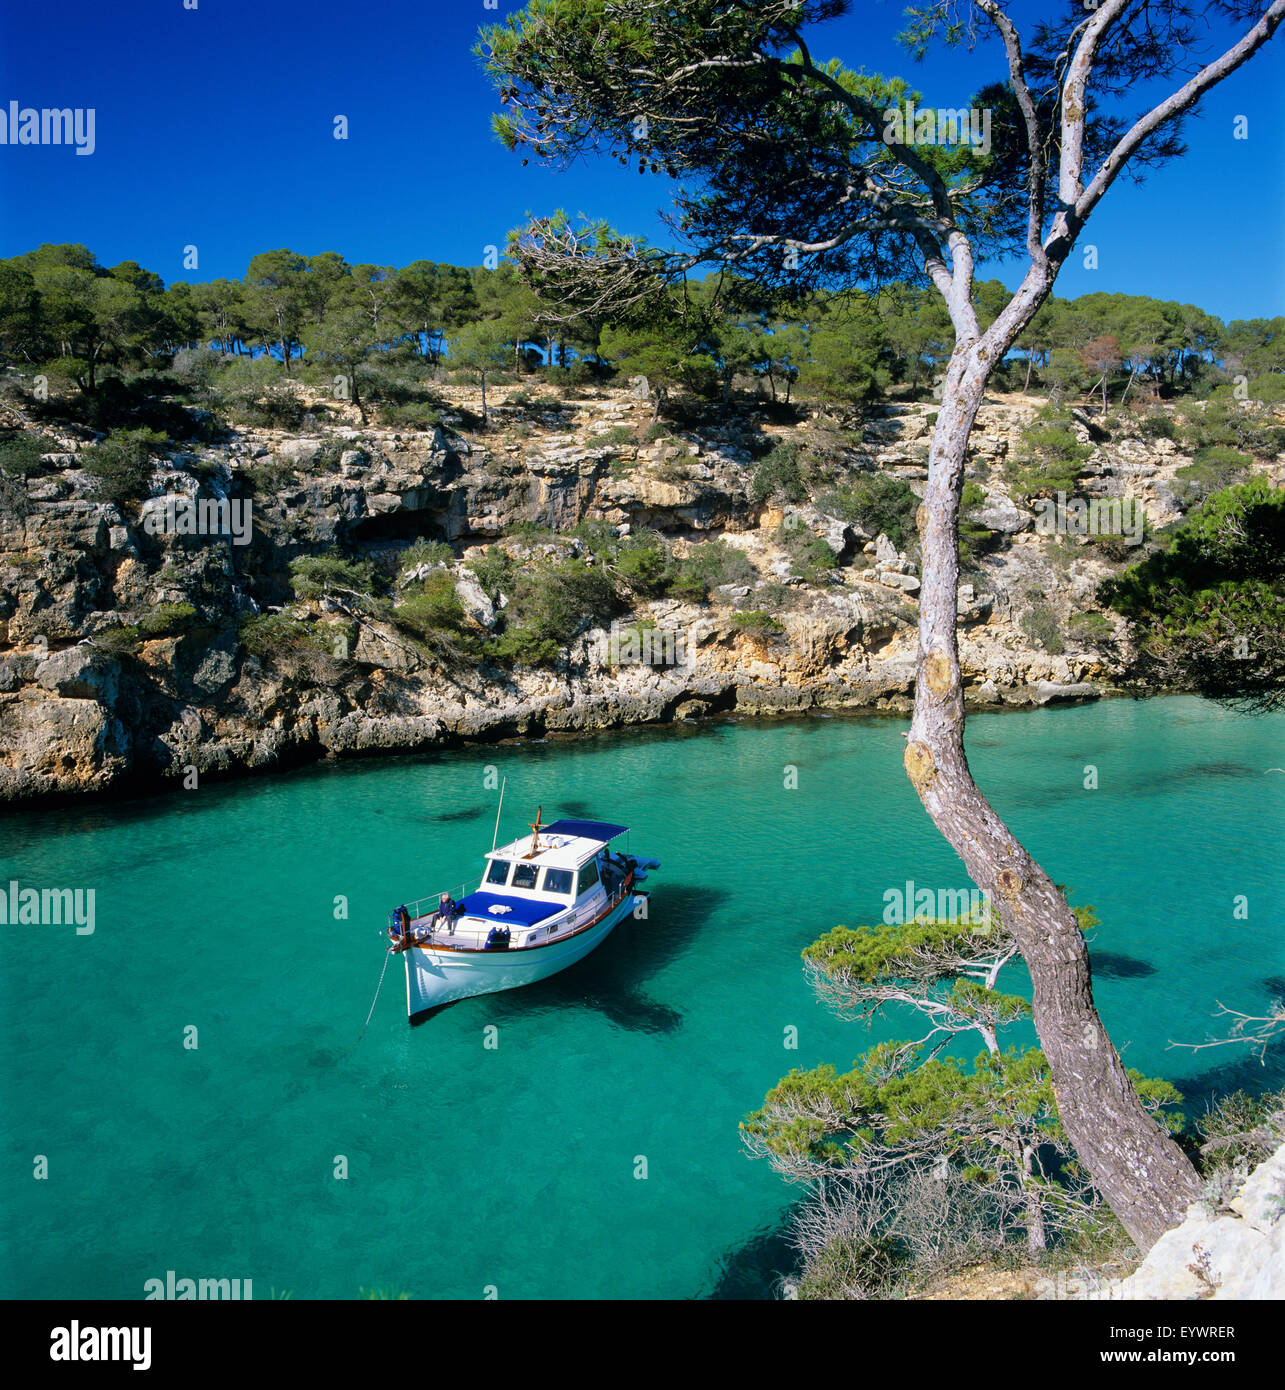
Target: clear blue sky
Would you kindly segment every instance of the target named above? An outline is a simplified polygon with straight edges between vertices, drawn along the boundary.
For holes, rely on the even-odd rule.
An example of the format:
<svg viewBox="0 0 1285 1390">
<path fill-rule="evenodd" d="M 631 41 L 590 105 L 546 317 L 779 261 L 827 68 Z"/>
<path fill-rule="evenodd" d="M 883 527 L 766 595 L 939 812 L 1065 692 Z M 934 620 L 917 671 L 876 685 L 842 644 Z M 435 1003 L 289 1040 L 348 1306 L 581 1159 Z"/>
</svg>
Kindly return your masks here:
<svg viewBox="0 0 1285 1390">
<path fill-rule="evenodd" d="M 132 258 L 170 280 L 241 276 L 255 252 L 284 246 L 308 254 L 335 249 L 349 260 L 401 265 L 419 258 L 474 265 L 530 212 L 567 211 L 607 217 L 624 229 L 663 239 L 655 212 L 669 198 L 665 182 L 598 161 L 562 173 L 521 166 L 489 134 L 495 95 L 469 50 L 479 26 L 518 6 L 505 0 L 492 12 L 479 0 L 257 0 L 198 0 L 194 11 L 178 0 L 47 0 L 38 4 L 8 4 L 0 18 L 0 105 L 95 107 L 97 150 L 86 158 L 67 148 L 0 145 L 0 257 L 46 242 L 85 242 L 105 265 Z M 1285 119 L 1285 36 L 1279 37 L 1208 99 L 1204 117 L 1190 126 L 1191 153 L 1138 188 L 1123 183 L 1111 194 L 1082 239 L 1099 247 L 1099 269 L 1087 272 L 1075 256 L 1056 292 L 1124 291 L 1195 303 L 1228 319 L 1285 313 L 1285 181 L 1279 132 Z M 963 105 L 974 88 L 1000 75 L 994 48 L 972 56 L 946 51 L 917 69 L 892 41 L 902 9 L 895 0 L 858 0 L 850 17 L 812 31 L 813 52 L 875 71 L 903 73 L 935 105 Z M 1018 21 L 1047 10 L 1047 3 L 1016 0 Z M 188 243 L 199 248 L 199 269 L 185 272 L 181 258 Z M 1233 118 L 1248 116 L 1250 140 L 1232 140 Z M 332 138 L 337 113 L 349 118 L 350 139 Z"/>
</svg>

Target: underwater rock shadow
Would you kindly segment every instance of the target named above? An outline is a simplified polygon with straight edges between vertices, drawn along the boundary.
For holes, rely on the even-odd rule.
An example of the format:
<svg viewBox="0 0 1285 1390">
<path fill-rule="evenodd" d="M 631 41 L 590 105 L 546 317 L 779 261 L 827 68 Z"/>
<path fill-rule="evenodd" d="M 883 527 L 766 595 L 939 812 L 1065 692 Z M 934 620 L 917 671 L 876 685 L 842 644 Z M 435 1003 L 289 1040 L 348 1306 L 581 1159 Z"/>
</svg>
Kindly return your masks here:
<svg viewBox="0 0 1285 1390">
<path fill-rule="evenodd" d="M 435 822 L 461 822 L 471 820 L 483 815 L 490 808 L 484 804 L 458 810 L 433 813 L 428 814 L 425 819 Z"/>
<path fill-rule="evenodd" d="M 611 935 L 584 960 L 547 980 L 485 998 L 495 1016 L 512 1018 L 549 1009 L 589 1008 L 597 1010 L 618 1027 L 638 1032 L 672 1032 L 681 1027 L 684 1015 L 667 1005 L 651 998 L 638 987 L 694 943 L 696 935 L 729 895 L 703 887 L 670 884 L 656 887 L 649 901 L 649 916 L 642 922 L 627 916 Z"/>
<path fill-rule="evenodd" d="M 1285 1081 L 1285 1034 L 1269 1041 L 1260 1064 L 1258 1050 L 1242 1046 L 1235 1049 L 1237 1055 L 1190 1076 L 1172 1078 L 1172 1083 L 1183 1096 L 1182 1110 L 1192 1119 L 1211 1104 L 1232 1092 L 1240 1090 L 1254 1096 L 1279 1089 Z"/>
<path fill-rule="evenodd" d="M 762 1301 L 776 1298 L 776 1288 L 781 1280 L 796 1274 L 800 1259 L 788 1236 L 794 1212 L 804 1203 L 799 1202 L 792 1205 L 776 1225 L 758 1230 L 742 1245 L 732 1248 L 719 1257 L 717 1271 L 711 1291 L 703 1297 L 712 1301 Z"/>
<path fill-rule="evenodd" d="M 1124 953 L 1096 950 L 1090 947 L 1089 956 L 1093 978 L 1112 979 L 1134 979 L 1156 974 L 1156 967 L 1147 962 Z"/>
</svg>

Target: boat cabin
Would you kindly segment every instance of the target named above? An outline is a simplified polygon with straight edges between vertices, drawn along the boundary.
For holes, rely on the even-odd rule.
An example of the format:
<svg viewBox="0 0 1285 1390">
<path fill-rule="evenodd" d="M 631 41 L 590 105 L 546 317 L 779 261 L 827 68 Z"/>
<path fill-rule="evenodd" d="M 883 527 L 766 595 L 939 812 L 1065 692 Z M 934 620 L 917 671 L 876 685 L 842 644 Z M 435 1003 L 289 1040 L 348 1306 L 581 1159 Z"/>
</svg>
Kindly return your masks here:
<svg viewBox="0 0 1285 1390">
<path fill-rule="evenodd" d="M 422 900 L 428 910 L 409 923 L 418 936 L 427 928 L 434 944 L 463 950 L 514 949 L 541 946 L 570 934 L 598 919 L 623 890 L 629 869 L 624 858 L 610 854 L 609 843 L 627 832 L 627 827 L 601 822 L 559 820 L 487 853 L 487 867 L 478 888 L 463 898 L 444 922 L 431 900 Z"/>
</svg>

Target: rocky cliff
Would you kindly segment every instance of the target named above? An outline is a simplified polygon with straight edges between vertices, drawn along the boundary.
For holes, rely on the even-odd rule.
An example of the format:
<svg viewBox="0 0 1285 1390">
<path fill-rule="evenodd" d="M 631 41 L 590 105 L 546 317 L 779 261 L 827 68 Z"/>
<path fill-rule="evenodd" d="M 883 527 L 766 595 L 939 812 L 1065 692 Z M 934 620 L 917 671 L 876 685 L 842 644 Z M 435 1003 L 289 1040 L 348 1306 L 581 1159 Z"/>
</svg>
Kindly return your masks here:
<svg viewBox="0 0 1285 1390">
<path fill-rule="evenodd" d="M 1197 1203 L 1189 1208 L 1184 1222 L 1162 1236 L 1132 1275 L 1088 1294 L 1091 1299 L 1184 1300 L 1285 1300 L 1285 1148 L 1284 1144 L 1250 1174 L 1227 1204 Z"/>
<path fill-rule="evenodd" d="M 468 390 L 448 388 L 457 411 L 430 432 L 366 427 L 351 413 L 300 433 L 245 429 L 216 446 L 155 461 L 148 500 L 121 506 L 103 500 L 97 479 L 81 467 L 90 435 L 63 434 L 39 474 L 7 481 L 0 499 L 0 800 L 149 785 L 353 753 L 420 749 L 453 741 L 592 729 L 729 711 L 771 713 L 826 708 L 906 708 L 912 695 L 918 580 L 914 552 L 817 505 L 750 500 L 756 459 L 774 443 L 791 443 L 830 459 L 836 475 L 882 472 L 923 493 L 932 415 L 925 405 L 892 406 L 842 428 L 815 418 L 782 425 L 766 412 L 682 428 L 647 443 L 651 407 L 642 388 L 533 403 L 502 391 L 489 430 L 463 428 L 477 404 Z M 450 542 L 453 557 L 423 569 L 444 568 L 479 634 L 502 625 L 506 595 L 486 593 L 469 568 L 486 544 L 499 543 L 518 562 L 582 547 L 564 533 L 589 517 L 623 531 L 657 530 L 678 554 L 713 536 L 742 551 L 752 565 L 743 581 L 715 589 L 706 601 L 639 601 L 623 623 L 663 644 L 663 660 L 625 652 L 606 625 L 582 627 L 552 667 L 449 661 L 389 621 L 331 595 L 303 602 L 291 596 L 288 565 L 295 557 L 336 551 L 369 558 L 396 588 L 406 545 L 421 537 Z M 1015 502 L 1003 472 L 1039 402 L 1003 396 L 985 406 L 974 437 L 972 473 L 985 496 L 971 514 L 988 539 L 959 588 L 961 654 L 970 701 L 983 706 L 1091 697 L 1110 688 L 1123 662 L 1120 621 L 1096 608 L 1097 585 L 1128 557 L 1083 538 L 1040 535 L 1031 508 Z M 1173 474 L 1186 460 L 1168 438 L 1119 437 L 1096 443 L 1086 423 L 1075 430 L 1091 449 L 1083 486 L 1090 495 L 1137 498 L 1154 525 L 1177 517 Z M 252 506 L 245 544 L 175 526 L 173 498 Z M 277 654 L 252 651 L 242 638 L 246 616 L 279 609 L 321 639 Z M 800 577 L 786 541 L 807 532 L 825 542 L 830 561 Z M 12 407 L 0 422 L 9 431 L 31 425 Z"/>
</svg>

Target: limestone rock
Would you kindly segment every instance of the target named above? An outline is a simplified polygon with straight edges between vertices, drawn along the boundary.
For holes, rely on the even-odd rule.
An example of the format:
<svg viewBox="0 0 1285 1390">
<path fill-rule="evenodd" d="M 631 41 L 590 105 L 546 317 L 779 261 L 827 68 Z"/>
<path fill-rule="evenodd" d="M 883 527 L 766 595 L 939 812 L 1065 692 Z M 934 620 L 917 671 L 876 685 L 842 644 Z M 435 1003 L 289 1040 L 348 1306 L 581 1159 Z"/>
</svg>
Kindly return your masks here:
<svg viewBox="0 0 1285 1390">
<path fill-rule="evenodd" d="M 469 617 L 481 626 L 491 630 L 497 625 L 497 614 L 495 606 L 475 578 L 465 570 L 455 581 L 456 594 Z"/>
<path fill-rule="evenodd" d="M 1159 1239 L 1136 1271 L 1130 1276 L 1088 1296 L 1095 1299 L 1241 1300 L 1285 1298 L 1285 1143 L 1248 1178 L 1225 1212 L 1216 1213 L 1201 1202 L 1189 1207 L 1184 1221 Z"/>
</svg>

